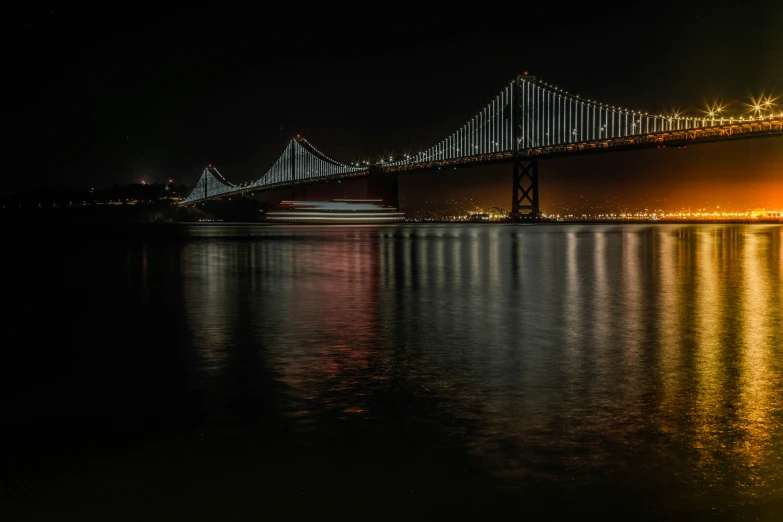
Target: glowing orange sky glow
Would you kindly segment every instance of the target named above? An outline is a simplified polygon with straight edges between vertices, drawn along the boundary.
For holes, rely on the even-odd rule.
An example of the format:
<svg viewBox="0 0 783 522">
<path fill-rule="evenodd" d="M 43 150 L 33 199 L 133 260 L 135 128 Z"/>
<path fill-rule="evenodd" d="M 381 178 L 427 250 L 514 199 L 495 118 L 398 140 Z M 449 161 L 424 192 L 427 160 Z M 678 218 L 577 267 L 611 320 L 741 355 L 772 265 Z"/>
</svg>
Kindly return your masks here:
<svg viewBox="0 0 783 522">
<path fill-rule="evenodd" d="M 729 142 L 701 144 L 682 149 L 659 149 L 619 152 L 545 160 L 539 163 L 541 209 L 545 212 L 560 212 L 563 208 L 581 204 L 587 207 L 599 207 L 606 210 L 654 208 L 668 210 L 712 208 L 718 205 L 724 211 L 744 211 L 758 208 L 783 209 L 783 138 L 774 137 Z M 400 176 L 400 192 L 403 204 L 411 208 L 439 208 L 449 199 L 472 198 L 484 204 L 509 209 L 511 199 L 511 164 L 496 166 Z"/>
</svg>

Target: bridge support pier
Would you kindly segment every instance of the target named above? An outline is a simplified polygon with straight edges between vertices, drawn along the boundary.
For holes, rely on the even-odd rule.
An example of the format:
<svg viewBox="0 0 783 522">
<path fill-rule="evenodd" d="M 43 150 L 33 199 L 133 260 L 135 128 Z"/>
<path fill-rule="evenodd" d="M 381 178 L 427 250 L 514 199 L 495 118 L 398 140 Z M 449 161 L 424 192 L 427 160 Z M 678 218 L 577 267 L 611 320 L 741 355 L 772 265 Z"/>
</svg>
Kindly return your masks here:
<svg viewBox="0 0 783 522">
<path fill-rule="evenodd" d="M 513 193 L 511 217 L 512 221 L 537 221 L 541 216 L 539 204 L 538 187 L 538 163 L 536 158 L 522 161 L 517 154 L 513 164 Z M 521 214 L 521 210 L 529 210 L 528 214 Z"/>
<path fill-rule="evenodd" d="M 399 209 L 398 184 L 398 173 L 381 172 L 371 168 L 366 179 L 367 195 L 367 199 L 382 199 L 384 205 Z"/>
</svg>

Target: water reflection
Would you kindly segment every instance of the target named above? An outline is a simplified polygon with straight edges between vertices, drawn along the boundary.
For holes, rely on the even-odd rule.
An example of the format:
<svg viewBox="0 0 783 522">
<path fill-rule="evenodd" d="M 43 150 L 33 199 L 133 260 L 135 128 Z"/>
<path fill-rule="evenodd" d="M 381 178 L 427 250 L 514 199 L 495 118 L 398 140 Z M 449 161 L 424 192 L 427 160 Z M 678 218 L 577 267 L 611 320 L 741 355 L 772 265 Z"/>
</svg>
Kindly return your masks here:
<svg viewBox="0 0 783 522">
<path fill-rule="evenodd" d="M 717 486 L 724 478 L 721 472 L 714 467 L 720 463 L 715 454 L 720 451 L 722 426 L 725 418 L 722 414 L 724 388 L 727 376 L 721 364 L 721 357 L 723 350 L 721 339 L 725 334 L 724 288 L 719 283 L 719 244 L 716 240 L 717 227 L 706 227 L 696 235 L 696 270 L 695 295 L 693 305 L 696 314 L 695 337 L 695 369 L 694 373 L 695 397 L 695 429 L 693 445 L 698 454 L 697 459 L 700 478 L 712 488 Z"/>
<path fill-rule="evenodd" d="M 441 428 L 444 438 L 457 442 L 509 488 L 522 490 L 531 484 L 557 484 L 574 495 L 586 494 L 588 486 L 614 484 L 672 510 L 704 511 L 728 503 L 739 506 L 783 497 L 783 398 L 783 321 L 782 227 L 742 226 L 465 226 L 289 227 L 221 228 L 223 236 L 189 242 L 183 247 L 182 277 L 188 323 L 200 361 L 193 371 L 206 390 L 233 386 L 222 377 L 241 361 L 244 374 L 267 371 L 284 389 L 278 405 L 315 438 L 329 424 L 347 419 L 369 426 L 418 403 L 428 406 L 415 420 Z M 238 345 L 250 355 L 235 360 Z"/>
<path fill-rule="evenodd" d="M 780 418 L 776 417 L 775 400 L 769 395 L 780 381 L 779 364 L 775 368 L 775 360 L 779 361 L 783 355 L 780 343 L 775 343 L 775 333 L 780 331 L 782 309 L 777 302 L 781 283 L 771 261 L 778 252 L 772 250 L 773 242 L 771 236 L 778 230 L 772 229 L 762 233 L 744 232 L 744 246 L 741 306 L 743 319 L 739 368 L 740 391 L 738 401 L 738 419 L 734 427 L 743 434 L 736 449 L 744 461 L 744 466 L 748 473 L 743 485 L 748 495 L 756 497 L 763 491 L 763 486 L 768 483 L 779 491 L 783 491 L 783 479 L 778 475 L 777 480 L 764 472 L 775 466 L 780 455 L 771 451 L 774 447 L 770 440 L 780 428 Z"/>
<path fill-rule="evenodd" d="M 687 378 L 690 374 L 685 366 L 685 346 L 682 335 L 676 333 L 684 331 L 688 316 L 683 289 L 687 283 L 687 273 L 685 267 L 679 260 L 683 242 L 679 240 L 680 231 L 678 227 L 662 227 L 656 235 L 656 244 L 657 254 L 654 261 L 655 268 L 654 275 L 657 282 L 654 291 L 657 313 L 655 330 L 658 334 L 655 338 L 659 347 L 658 367 L 656 369 L 660 383 L 657 392 L 659 403 L 656 413 L 656 420 L 659 429 L 669 437 L 677 437 L 682 420 L 678 412 L 682 407 L 687 407 L 690 391 L 686 386 Z"/>
<path fill-rule="evenodd" d="M 186 306 L 187 322 L 191 329 L 192 341 L 201 361 L 200 372 L 196 377 L 199 381 L 206 381 L 215 377 L 223 368 L 231 354 L 231 350 L 236 340 L 238 315 L 237 302 L 245 292 L 252 291 L 252 278 L 249 289 L 244 283 L 241 289 L 238 283 L 237 270 L 245 264 L 244 244 L 225 244 L 217 242 L 196 242 L 186 245 L 182 256 L 183 292 Z"/>
</svg>

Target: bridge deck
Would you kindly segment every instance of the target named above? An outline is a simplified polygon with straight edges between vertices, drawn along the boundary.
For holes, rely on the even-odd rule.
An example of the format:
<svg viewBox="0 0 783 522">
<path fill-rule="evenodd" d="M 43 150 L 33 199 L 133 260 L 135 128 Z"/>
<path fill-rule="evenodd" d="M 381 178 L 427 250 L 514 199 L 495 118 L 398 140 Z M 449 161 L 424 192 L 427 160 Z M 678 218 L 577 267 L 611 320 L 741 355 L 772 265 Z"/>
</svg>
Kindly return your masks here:
<svg viewBox="0 0 783 522">
<path fill-rule="evenodd" d="M 587 141 L 574 143 L 524 149 L 519 152 L 522 159 L 542 159 L 584 154 L 612 152 L 668 146 L 677 146 L 722 141 L 779 136 L 783 136 L 783 117 L 761 121 L 751 121 L 721 126 L 662 132 L 626 137 Z M 499 152 L 423 163 L 392 166 L 383 170 L 390 172 L 401 172 L 434 169 L 453 166 L 475 166 L 509 162 L 514 159 L 514 151 Z"/>
<path fill-rule="evenodd" d="M 527 148 L 519 151 L 520 158 L 525 160 L 555 158 L 575 155 L 614 152 L 626 150 L 682 146 L 705 143 L 755 138 L 783 136 L 783 117 L 779 116 L 762 120 L 749 120 L 722 125 L 633 135 L 629 136 Z M 515 151 L 506 150 L 496 152 L 439 160 L 414 162 L 390 165 L 383 165 L 372 167 L 381 173 L 401 173 L 442 169 L 446 167 L 466 167 L 513 162 Z M 208 197 L 192 199 L 182 204 L 191 204 L 203 201 L 289 187 L 293 185 L 318 183 L 338 179 L 343 179 L 367 176 L 371 172 L 369 168 L 350 172 L 270 183 L 259 185 L 232 186 Z"/>
</svg>

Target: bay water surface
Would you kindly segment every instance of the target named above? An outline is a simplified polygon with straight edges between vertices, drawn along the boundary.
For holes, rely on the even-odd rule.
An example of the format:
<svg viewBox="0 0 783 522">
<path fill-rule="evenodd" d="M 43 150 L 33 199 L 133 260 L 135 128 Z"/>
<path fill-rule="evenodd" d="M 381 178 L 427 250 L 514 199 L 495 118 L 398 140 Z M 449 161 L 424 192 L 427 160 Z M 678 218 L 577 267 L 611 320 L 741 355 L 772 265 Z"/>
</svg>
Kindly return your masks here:
<svg viewBox="0 0 783 522">
<path fill-rule="evenodd" d="M 592 516 L 613 520 L 780 520 L 783 512 L 783 227 L 777 225 L 410 224 L 382 226 L 197 225 L 4 227 L 2 409 L 1 502 L 9 520 L 292 520 L 355 519 L 379 520 L 552 520 Z"/>
</svg>

